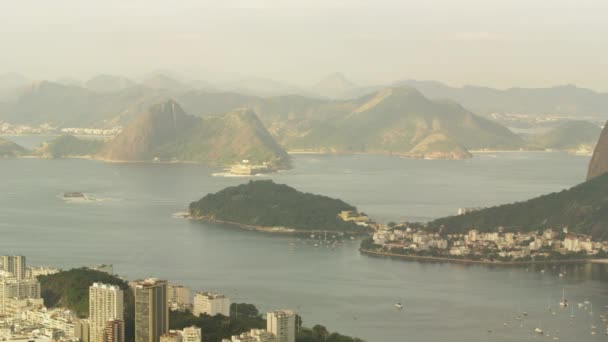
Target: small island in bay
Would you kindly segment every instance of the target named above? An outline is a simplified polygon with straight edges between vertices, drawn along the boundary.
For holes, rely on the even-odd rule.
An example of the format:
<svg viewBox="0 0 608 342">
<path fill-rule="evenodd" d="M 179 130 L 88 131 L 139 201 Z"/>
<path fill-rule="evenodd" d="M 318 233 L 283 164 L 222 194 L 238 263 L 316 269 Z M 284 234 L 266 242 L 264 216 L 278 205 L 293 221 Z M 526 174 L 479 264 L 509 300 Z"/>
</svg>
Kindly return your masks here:
<svg viewBox="0 0 608 342">
<path fill-rule="evenodd" d="M 341 200 L 319 195 L 301 192 L 291 187 L 268 180 L 259 180 L 236 186 L 226 188 L 216 193 L 207 195 L 198 201 L 191 203 L 189 207 L 190 218 L 199 219 L 213 222 L 235 224 L 243 228 L 266 232 L 285 233 L 307 233 L 328 232 L 352 235 L 368 233 L 368 217 L 358 211 L 355 207 Z"/>
</svg>

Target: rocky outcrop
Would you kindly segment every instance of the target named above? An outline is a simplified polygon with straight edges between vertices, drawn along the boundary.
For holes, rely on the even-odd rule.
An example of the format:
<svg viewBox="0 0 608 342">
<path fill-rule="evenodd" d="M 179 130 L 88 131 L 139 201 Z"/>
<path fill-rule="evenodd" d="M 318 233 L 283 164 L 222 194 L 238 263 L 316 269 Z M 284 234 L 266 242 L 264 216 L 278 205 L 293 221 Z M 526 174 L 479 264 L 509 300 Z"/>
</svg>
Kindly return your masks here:
<svg viewBox="0 0 608 342">
<path fill-rule="evenodd" d="M 604 127 L 603 131 L 596 146 L 593 156 L 590 163 L 588 173 L 587 180 L 597 177 L 607 172 L 608 172 L 608 122 Z"/>
</svg>

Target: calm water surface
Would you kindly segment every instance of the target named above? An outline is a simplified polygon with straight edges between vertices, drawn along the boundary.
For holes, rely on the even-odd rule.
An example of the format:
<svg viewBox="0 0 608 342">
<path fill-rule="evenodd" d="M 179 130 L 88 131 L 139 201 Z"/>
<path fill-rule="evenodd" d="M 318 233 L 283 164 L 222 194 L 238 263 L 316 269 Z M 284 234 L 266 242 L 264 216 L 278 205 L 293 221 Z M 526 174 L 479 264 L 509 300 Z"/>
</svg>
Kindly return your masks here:
<svg viewBox="0 0 608 342">
<path fill-rule="evenodd" d="M 194 289 L 223 291 L 238 301 L 255 303 L 263 310 L 277 308 L 295 308 L 302 314 L 306 325 L 322 323 L 335 330 L 374 341 L 521 341 L 553 338 L 558 329 L 561 341 L 606 341 L 605 328 L 598 315 L 605 313 L 608 302 L 608 272 L 605 266 L 588 265 L 566 269 L 507 269 L 472 266 L 408 262 L 366 257 L 358 254 L 356 241 L 334 249 L 314 247 L 288 237 L 279 237 L 175 218 L 172 214 L 185 210 L 189 202 L 228 186 L 246 182 L 248 178 L 212 177 L 217 170 L 197 165 L 141 164 L 110 164 L 84 160 L 53 160 L 16 159 L 0 161 L 0 252 L 26 254 L 30 263 L 66 268 L 102 263 L 114 263 L 116 272 L 129 278 L 156 276 L 186 285 Z M 571 186 L 583 180 L 589 158 L 556 153 L 506 153 L 494 155 L 483 155 L 468 161 L 426 161 L 374 156 L 295 156 L 294 169 L 271 176 L 275 181 L 288 184 L 301 190 L 338 197 L 354 205 L 380 221 L 399 220 L 422 220 L 452 214 L 461 206 L 484 206 L 519 200 Z M 574 308 L 574 323 L 570 323 L 570 309 L 560 310 L 556 306 L 563 288 L 572 302 L 592 301 L 594 310 Z M 84 191 L 98 200 L 85 203 L 66 203 L 60 197 L 65 191 Z M 537 325 L 552 335 L 542 338 L 531 333 Z M 521 324 L 513 318 L 519 310 L 530 314 Z M 392 306 L 396 300 L 402 300 L 406 307 L 399 312 Z M 591 325 L 597 326 L 597 335 L 591 335 Z M 546 307 L 550 305 L 557 311 L 554 316 Z M 561 271 L 566 271 L 564 278 L 556 275 Z"/>
</svg>

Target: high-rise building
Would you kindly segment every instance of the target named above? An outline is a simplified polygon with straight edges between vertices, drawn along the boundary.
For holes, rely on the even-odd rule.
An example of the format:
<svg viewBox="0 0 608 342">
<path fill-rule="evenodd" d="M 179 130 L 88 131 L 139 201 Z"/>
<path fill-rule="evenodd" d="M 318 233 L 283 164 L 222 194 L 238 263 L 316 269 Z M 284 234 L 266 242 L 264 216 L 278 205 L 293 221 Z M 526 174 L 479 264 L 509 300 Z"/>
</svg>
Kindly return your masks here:
<svg viewBox="0 0 608 342">
<path fill-rule="evenodd" d="M 190 326 L 192 327 L 187 327 L 183 329 L 182 340 L 182 342 L 202 342 L 202 329 L 195 326 Z"/>
<path fill-rule="evenodd" d="M 90 326 L 88 320 L 78 320 L 74 325 L 74 338 L 75 338 L 81 342 L 89 342 L 90 340 L 90 332 L 89 330 Z"/>
<path fill-rule="evenodd" d="M 169 304 L 174 308 L 179 309 L 184 308 L 189 306 L 191 302 L 190 297 L 190 291 L 186 286 L 172 284 L 168 286 L 169 292 L 168 296 Z"/>
<path fill-rule="evenodd" d="M 193 314 L 196 316 L 203 314 L 203 313 L 210 316 L 214 316 L 218 314 L 228 317 L 230 317 L 230 304 L 231 306 L 230 299 L 221 294 L 209 292 L 197 292 L 194 297 L 193 310 Z"/>
<path fill-rule="evenodd" d="M 123 292 L 118 286 L 99 283 L 94 283 L 89 289 L 89 311 L 90 333 L 90 342 L 103 342 L 104 338 L 104 332 L 109 321 L 124 319 L 124 296 Z M 123 323 L 123 331 L 124 329 L 124 321 Z"/>
<path fill-rule="evenodd" d="M 26 260 L 25 256 L 1 256 L 0 259 L 2 263 L 2 270 L 11 273 L 17 280 L 21 280 L 26 279 Z"/>
<path fill-rule="evenodd" d="M 125 342 L 125 329 L 124 320 L 120 319 L 116 319 L 107 321 L 103 333 L 102 342 Z"/>
<path fill-rule="evenodd" d="M 160 342 L 160 336 L 169 331 L 169 318 L 167 281 L 155 279 L 148 279 L 134 283 L 135 299 L 135 342 Z"/>
<path fill-rule="evenodd" d="M 273 333 L 276 338 L 276 342 L 295 342 L 296 324 L 296 315 L 294 311 L 290 310 L 276 310 L 271 312 L 267 313 L 267 331 Z"/>
</svg>

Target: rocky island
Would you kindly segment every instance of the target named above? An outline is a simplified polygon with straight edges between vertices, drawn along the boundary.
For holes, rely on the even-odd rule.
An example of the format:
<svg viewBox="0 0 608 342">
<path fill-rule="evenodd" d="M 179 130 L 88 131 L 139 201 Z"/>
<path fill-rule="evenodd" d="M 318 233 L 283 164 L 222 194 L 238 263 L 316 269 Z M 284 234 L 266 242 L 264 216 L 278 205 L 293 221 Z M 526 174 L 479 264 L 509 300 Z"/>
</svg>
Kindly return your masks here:
<svg viewBox="0 0 608 342">
<path fill-rule="evenodd" d="M 355 218 L 361 217 L 356 208 L 338 199 L 302 192 L 283 184 L 277 184 L 269 180 L 260 180 L 224 189 L 214 194 L 209 194 L 198 201 L 191 203 L 189 207 L 190 218 L 214 222 L 234 224 L 243 228 L 267 232 L 284 233 L 303 233 L 328 232 L 343 233 L 351 235 L 368 232 L 367 224 Z"/>
<path fill-rule="evenodd" d="M 202 118 L 186 114 L 177 102 L 170 100 L 153 106 L 146 112 L 140 115 L 124 130 L 108 143 L 97 153 L 96 158 L 114 162 L 191 162 L 217 166 L 230 165 L 247 159 L 256 164 L 266 163 L 277 169 L 289 167 L 289 156 L 271 136 L 253 111 L 244 109 L 237 110 L 217 116 Z"/>
</svg>

